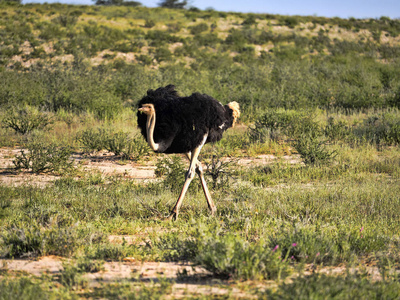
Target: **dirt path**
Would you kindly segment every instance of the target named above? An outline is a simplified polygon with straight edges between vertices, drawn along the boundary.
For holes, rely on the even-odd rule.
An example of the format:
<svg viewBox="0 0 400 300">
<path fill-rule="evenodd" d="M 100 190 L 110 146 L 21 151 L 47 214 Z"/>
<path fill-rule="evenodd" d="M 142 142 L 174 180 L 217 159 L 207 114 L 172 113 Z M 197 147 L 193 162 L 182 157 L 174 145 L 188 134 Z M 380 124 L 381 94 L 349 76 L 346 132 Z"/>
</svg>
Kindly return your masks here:
<svg viewBox="0 0 400 300">
<path fill-rule="evenodd" d="M 108 152 L 100 152 L 95 155 L 74 154 L 70 157 L 74 161 L 74 165 L 84 173 L 98 173 L 104 176 L 121 176 L 125 178 L 146 182 L 147 181 L 156 179 L 154 175 L 156 160 L 148 160 L 140 163 L 129 161 L 123 161 Z M 15 156 L 20 154 L 20 149 L 0 148 L 0 185 L 14 186 L 31 185 L 42 187 L 46 186 L 52 183 L 61 177 L 51 174 L 35 174 L 23 171 L 16 172 L 13 162 Z M 256 157 L 242 157 L 237 160 L 237 164 L 246 167 L 250 167 L 260 165 L 267 165 L 272 163 L 278 159 L 275 155 L 259 155 Z M 283 161 L 292 164 L 300 163 L 299 156 L 294 155 L 292 156 L 284 156 L 280 158 Z M 230 158 L 226 158 L 228 161 Z"/>
<path fill-rule="evenodd" d="M 87 273 L 83 275 L 90 287 L 99 286 L 105 283 L 111 283 L 127 281 L 156 282 L 161 278 L 172 281 L 172 292 L 170 296 L 174 299 L 181 298 L 186 296 L 201 295 L 232 295 L 236 298 L 253 298 L 253 295 L 246 293 L 235 287 L 225 287 L 212 279 L 209 272 L 200 267 L 195 267 L 191 264 L 187 263 L 171 262 L 136 262 L 131 258 L 127 258 L 121 262 L 105 262 L 102 271 L 94 273 Z M 0 260 L 0 270 L 11 272 L 22 272 L 36 276 L 40 276 L 44 274 L 53 276 L 61 273 L 63 269 L 63 263 L 67 263 L 69 260 L 54 256 L 48 256 L 35 260 L 24 260 L 20 259 L 8 260 Z"/>
</svg>

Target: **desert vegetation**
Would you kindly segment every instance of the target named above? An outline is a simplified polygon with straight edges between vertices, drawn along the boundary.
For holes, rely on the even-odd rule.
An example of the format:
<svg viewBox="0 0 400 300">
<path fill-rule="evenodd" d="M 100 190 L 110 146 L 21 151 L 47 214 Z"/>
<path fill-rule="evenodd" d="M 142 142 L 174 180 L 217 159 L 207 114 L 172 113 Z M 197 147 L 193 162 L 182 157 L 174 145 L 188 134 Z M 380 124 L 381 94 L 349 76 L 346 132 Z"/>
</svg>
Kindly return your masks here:
<svg viewBox="0 0 400 300">
<path fill-rule="evenodd" d="M 218 289 L 220 298 L 303 299 L 395 299 L 400 297 L 399 267 L 400 227 L 400 21 L 384 17 L 377 19 L 350 19 L 231 13 L 210 10 L 154 8 L 127 6 L 79 6 L 55 4 L 18 4 L 1 1 L 0 6 L 0 151 L 14 151 L 0 171 L 0 177 L 26 176 L 34 182 L 19 185 L 0 182 L 0 299 L 73 299 L 78 298 L 155 299 L 175 296 L 177 283 L 201 284 L 210 290 L 187 288 L 179 297 L 199 299 L 216 297 L 210 289 Z M 195 91 L 209 94 L 223 103 L 237 101 L 243 110 L 240 123 L 228 132 L 219 143 L 204 147 L 201 158 L 218 209 L 215 217 L 209 216 L 200 185 L 195 179 L 182 206 L 179 222 L 164 222 L 184 180 L 185 157 L 154 155 L 137 130 L 135 106 L 148 89 L 171 84 L 187 95 Z M 144 274 L 132 272 L 128 279 L 104 283 L 89 281 L 87 274 L 103 274 L 105 263 L 124 262 L 128 258 L 138 265 L 150 262 L 184 262 L 188 268 L 201 267 L 202 275 L 179 271 L 171 278 L 159 273 L 156 281 L 142 281 Z M 53 255 L 63 262 L 62 271 L 38 276 L 13 270 L 7 266 L 17 259 L 33 260 Z M 115 166 L 152 167 L 153 176 L 137 179 L 124 174 L 112 174 L 84 167 L 92 161 L 108 159 Z M 35 177 L 52 175 L 55 179 L 44 185 L 35 185 Z"/>
</svg>

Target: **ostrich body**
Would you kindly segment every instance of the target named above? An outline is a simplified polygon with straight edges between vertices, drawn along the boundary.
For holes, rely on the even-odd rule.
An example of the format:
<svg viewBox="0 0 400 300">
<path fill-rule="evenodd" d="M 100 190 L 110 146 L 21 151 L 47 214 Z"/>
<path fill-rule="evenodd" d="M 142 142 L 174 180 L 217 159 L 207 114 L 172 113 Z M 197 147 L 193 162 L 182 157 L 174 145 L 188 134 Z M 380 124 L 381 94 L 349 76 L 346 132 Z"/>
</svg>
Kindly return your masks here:
<svg viewBox="0 0 400 300">
<path fill-rule="evenodd" d="M 189 169 L 186 174 L 185 181 L 182 190 L 174 207 L 171 212 L 169 219 L 177 219 L 182 202 L 190 183 L 194 177 L 196 172 L 199 175 L 204 193 L 210 210 L 212 215 L 216 212 L 216 207 L 213 202 L 205 181 L 201 165 L 198 160 L 198 156 L 204 144 L 219 141 L 222 137 L 224 131 L 233 126 L 236 120 L 240 115 L 239 105 L 234 101 L 225 106 L 211 97 L 205 94 L 195 93 L 187 97 L 180 97 L 172 84 L 167 86 L 148 91 L 146 96 L 142 98 L 138 105 L 138 124 L 144 137 L 153 151 L 160 153 L 184 153 L 190 161 Z"/>
</svg>

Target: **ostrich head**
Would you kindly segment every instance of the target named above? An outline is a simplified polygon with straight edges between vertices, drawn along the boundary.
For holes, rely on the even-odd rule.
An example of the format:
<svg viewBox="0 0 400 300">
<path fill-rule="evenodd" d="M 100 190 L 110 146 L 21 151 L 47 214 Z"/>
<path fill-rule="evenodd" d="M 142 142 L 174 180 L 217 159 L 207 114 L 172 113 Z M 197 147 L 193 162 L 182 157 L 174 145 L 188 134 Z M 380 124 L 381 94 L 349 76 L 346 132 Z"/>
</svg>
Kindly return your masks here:
<svg viewBox="0 0 400 300">
<path fill-rule="evenodd" d="M 137 109 L 141 112 L 144 113 L 148 116 L 154 115 L 155 111 L 154 106 L 153 104 L 145 103 L 147 104 L 143 104 L 141 108 Z"/>
</svg>

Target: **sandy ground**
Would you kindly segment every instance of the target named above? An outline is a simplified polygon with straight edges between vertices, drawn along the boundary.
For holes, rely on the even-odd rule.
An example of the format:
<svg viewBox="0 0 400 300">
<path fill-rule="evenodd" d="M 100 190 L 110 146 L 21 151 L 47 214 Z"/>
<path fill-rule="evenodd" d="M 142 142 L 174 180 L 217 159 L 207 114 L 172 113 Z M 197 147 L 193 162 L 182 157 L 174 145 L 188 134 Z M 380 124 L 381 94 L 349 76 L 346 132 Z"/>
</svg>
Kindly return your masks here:
<svg viewBox="0 0 400 300">
<path fill-rule="evenodd" d="M 128 179 L 132 179 L 140 181 L 147 181 L 156 179 L 154 174 L 156 160 L 137 163 L 129 161 L 123 161 L 109 153 L 105 152 L 100 152 L 93 155 L 73 154 L 71 158 L 73 159 L 75 166 L 83 172 L 96 172 L 106 176 L 121 176 Z M 15 172 L 15 167 L 13 163 L 15 156 L 20 154 L 21 149 L 0 148 L 0 185 L 16 186 L 27 185 L 33 185 L 43 187 L 52 183 L 60 177 L 52 174 L 35 174 L 23 171 L 19 172 Z M 252 167 L 256 165 L 267 165 L 279 158 L 273 155 L 259 155 L 256 157 L 243 157 L 237 160 L 238 165 Z M 282 156 L 280 159 L 286 162 L 295 164 L 300 162 L 299 156 L 291 155 L 293 156 Z"/>
</svg>

